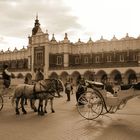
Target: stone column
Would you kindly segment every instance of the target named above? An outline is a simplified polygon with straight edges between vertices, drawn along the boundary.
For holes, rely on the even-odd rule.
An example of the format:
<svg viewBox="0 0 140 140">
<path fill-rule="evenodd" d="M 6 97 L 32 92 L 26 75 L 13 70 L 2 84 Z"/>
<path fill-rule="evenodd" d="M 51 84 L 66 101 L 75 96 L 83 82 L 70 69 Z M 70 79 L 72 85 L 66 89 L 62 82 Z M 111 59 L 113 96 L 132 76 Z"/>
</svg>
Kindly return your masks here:
<svg viewBox="0 0 140 140">
<path fill-rule="evenodd" d="M 48 78 L 49 74 L 48 76 L 49 66 L 49 45 L 50 44 L 46 43 L 45 50 L 45 57 L 44 55 L 45 59 L 44 65 L 45 63 L 44 68 L 44 77 L 47 78 Z"/>
<path fill-rule="evenodd" d="M 140 51 L 138 54 L 138 66 L 140 66 Z"/>
<path fill-rule="evenodd" d="M 69 65 L 69 54 L 68 53 L 64 53 L 64 67 L 68 67 Z"/>
</svg>

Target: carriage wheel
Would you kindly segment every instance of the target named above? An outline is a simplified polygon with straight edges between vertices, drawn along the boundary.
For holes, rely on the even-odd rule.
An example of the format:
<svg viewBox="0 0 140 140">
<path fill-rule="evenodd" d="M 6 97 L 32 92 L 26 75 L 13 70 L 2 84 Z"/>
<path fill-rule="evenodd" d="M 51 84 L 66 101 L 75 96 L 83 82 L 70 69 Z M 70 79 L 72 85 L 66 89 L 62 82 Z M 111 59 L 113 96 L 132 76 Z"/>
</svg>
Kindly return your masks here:
<svg viewBox="0 0 140 140">
<path fill-rule="evenodd" d="M 3 98 L 0 94 L 0 112 L 2 110 L 3 106 Z"/>
<path fill-rule="evenodd" d="M 89 120 L 92 120 L 96 118 L 100 115 L 101 115 L 103 108 L 103 103 L 102 99 L 99 94 L 98 94 L 96 90 L 92 90 L 94 91 L 87 91 L 83 94 L 82 94 L 78 100 L 77 107 L 79 114 L 83 117 Z"/>
</svg>

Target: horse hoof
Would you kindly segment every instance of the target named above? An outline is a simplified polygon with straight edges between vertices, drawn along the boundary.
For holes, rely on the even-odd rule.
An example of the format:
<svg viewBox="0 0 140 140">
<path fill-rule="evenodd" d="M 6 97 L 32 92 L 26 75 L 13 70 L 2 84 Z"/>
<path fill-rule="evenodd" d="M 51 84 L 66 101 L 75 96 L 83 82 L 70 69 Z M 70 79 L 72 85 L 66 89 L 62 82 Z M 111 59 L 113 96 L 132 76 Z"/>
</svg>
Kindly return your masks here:
<svg viewBox="0 0 140 140">
<path fill-rule="evenodd" d="M 43 112 L 47 114 L 47 111 L 45 111 Z"/>
<path fill-rule="evenodd" d="M 53 111 L 52 109 L 52 113 L 55 113 L 54 109 Z"/>
<path fill-rule="evenodd" d="M 26 110 L 24 113 L 23 111 L 23 114 L 27 114 Z"/>
<path fill-rule="evenodd" d="M 40 115 L 43 116 L 44 114 L 44 112 L 40 112 Z"/>
<path fill-rule="evenodd" d="M 37 109 L 34 109 L 34 112 L 37 112 Z"/>
<path fill-rule="evenodd" d="M 16 115 L 20 115 L 20 113 L 18 112 L 16 112 Z"/>
<path fill-rule="evenodd" d="M 44 114 L 44 112 L 38 112 L 38 115 L 43 116 Z"/>
</svg>

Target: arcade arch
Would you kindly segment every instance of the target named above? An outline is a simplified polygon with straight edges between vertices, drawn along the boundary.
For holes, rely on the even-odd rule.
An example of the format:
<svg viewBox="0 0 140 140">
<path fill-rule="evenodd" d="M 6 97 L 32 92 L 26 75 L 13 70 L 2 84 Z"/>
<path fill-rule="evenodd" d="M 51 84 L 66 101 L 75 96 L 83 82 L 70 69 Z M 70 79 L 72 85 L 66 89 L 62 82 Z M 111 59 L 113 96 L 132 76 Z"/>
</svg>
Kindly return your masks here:
<svg viewBox="0 0 140 140">
<path fill-rule="evenodd" d="M 23 79 L 24 77 L 22 73 L 19 73 L 17 76 L 17 78 L 19 78 Z"/>
<path fill-rule="evenodd" d="M 83 75 L 85 79 L 93 81 L 95 78 L 95 73 L 91 71 L 86 71 Z"/>
<path fill-rule="evenodd" d="M 28 73 L 24 76 L 27 77 L 30 79 L 32 79 L 32 77 L 31 73 Z"/>
<path fill-rule="evenodd" d="M 96 77 L 97 81 L 103 82 L 103 83 L 108 80 L 108 77 L 106 72 L 102 70 L 101 70 L 97 72 Z"/>
<path fill-rule="evenodd" d="M 58 79 L 59 76 L 58 75 L 56 72 L 52 72 L 49 77 L 49 78 L 53 79 L 54 78 Z"/>
<path fill-rule="evenodd" d="M 64 71 L 64 73 L 63 71 L 60 75 L 61 80 L 65 83 L 66 81 L 69 76 L 69 74 L 68 73 Z"/>
<path fill-rule="evenodd" d="M 122 77 L 121 72 L 117 70 L 113 70 L 110 75 L 110 82 L 112 82 L 115 83 L 113 82 L 120 84 L 122 83 Z"/>
<path fill-rule="evenodd" d="M 125 81 L 129 84 L 136 82 L 137 82 L 137 78 L 136 73 L 134 70 L 130 69 L 126 71 L 124 77 L 125 75 Z"/>
<path fill-rule="evenodd" d="M 73 79 L 73 84 L 76 85 L 77 84 L 77 80 L 80 75 L 81 77 L 81 75 L 78 71 L 74 71 L 71 75 L 72 81 Z"/>
</svg>

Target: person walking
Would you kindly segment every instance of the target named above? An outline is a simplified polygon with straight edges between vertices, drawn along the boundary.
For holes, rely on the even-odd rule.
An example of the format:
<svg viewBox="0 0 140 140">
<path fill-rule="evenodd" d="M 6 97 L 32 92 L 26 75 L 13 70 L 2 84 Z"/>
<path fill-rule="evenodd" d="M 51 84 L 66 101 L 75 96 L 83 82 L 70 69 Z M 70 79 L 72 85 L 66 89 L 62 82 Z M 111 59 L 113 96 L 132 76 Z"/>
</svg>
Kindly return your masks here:
<svg viewBox="0 0 140 140">
<path fill-rule="evenodd" d="M 44 76 L 40 68 L 39 67 L 36 73 L 35 80 L 37 82 L 44 79 Z"/>
<path fill-rule="evenodd" d="M 25 85 L 26 84 L 32 85 L 33 84 L 32 79 L 32 77 L 28 75 L 26 75 L 24 81 Z"/>
<path fill-rule="evenodd" d="M 77 84 L 76 98 L 77 104 L 80 97 L 87 89 L 84 77 L 80 77 L 77 82 L 78 86 Z M 82 105 L 82 103 L 79 103 L 79 105 Z"/>
<path fill-rule="evenodd" d="M 67 95 L 67 101 L 70 101 L 70 94 L 72 90 L 72 85 L 70 81 L 70 79 L 66 81 L 68 82 L 65 83 L 65 92 Z"/>
</svg>

